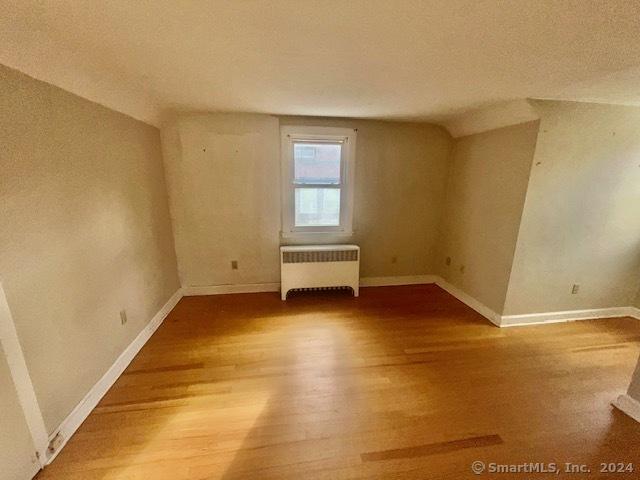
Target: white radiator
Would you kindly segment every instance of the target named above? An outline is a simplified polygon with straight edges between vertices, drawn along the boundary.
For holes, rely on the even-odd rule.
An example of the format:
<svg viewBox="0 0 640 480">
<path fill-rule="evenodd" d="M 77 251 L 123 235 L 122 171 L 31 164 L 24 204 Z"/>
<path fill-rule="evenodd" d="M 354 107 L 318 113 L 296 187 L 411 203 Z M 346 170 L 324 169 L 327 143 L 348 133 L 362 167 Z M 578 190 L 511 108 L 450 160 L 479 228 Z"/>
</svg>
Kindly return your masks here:
<svg viewBox="0 0 640 480">
<path fill-rule="evenodd" d="M 281 264 L 281 294 L 282 300 L 286 300 L 287 294 L 291 289 L 305 289 L 329 287 L 351 287 L 356 298 L 359 293 L 359 274 L 360 248 L 355 245 L 315 245 L 311 246 L 280 246 Z"/>
</svg>

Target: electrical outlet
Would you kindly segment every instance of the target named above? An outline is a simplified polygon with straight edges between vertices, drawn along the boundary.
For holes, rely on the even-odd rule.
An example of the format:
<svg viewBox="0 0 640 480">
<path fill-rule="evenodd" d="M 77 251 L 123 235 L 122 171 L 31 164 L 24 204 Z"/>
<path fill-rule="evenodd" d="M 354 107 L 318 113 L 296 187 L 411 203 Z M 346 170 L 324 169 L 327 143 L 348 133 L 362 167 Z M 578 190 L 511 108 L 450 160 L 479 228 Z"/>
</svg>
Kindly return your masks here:
<svg viewBox="0 0 640 480">
<path fill-rule="evenodd" d="M 121 309 L 120 314 L 121 325 L 124 325 L 128 322 L 126 310 L 122 310 Z"/>
<path fill-rule="evenodd" d="M 572 287 L 571 293 L 574 294 L 575 294 L 579 293 L 580 285 L 578 284 L 574 284 Z"/>
<path fill-rule="evenodd" d="M 451 260 L 452 261 L 451 257 L 446 257 L 445 261 L 445 265 L 448 266 L 452 265 L 451 264 Z"/>
<path fill-rule="evenodd" d="M 232 260 L 231 262 L 231 266 L 232 270 L 238 270 L 238 261 L 236 260 Z"/>
<path fill-rule="evenodd" d="M 59 431 L 51 440 L 48 446 L 48 450 L 50 454 L 51 454 L 59 450 L 62 446 L 64 442 L 64 437 Z"/>
</svg>

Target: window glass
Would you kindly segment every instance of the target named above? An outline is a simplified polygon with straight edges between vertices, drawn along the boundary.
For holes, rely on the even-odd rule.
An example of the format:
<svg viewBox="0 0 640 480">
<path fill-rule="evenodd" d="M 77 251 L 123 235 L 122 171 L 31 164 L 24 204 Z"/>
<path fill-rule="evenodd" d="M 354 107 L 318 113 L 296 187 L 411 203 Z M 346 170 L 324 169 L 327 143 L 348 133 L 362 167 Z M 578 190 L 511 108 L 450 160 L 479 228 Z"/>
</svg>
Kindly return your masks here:
<svg viewBox="0 0 640 480">
<path fill-rule="evenodd" d="M 340 225 L 340 188 L 295 188 L 295 226 L 336 226 Z"/>
<path fill-rule="evenodd" d="M 341 164 L 341 144 L 319 143 L 306 143 L 294 143 L 294 183 L 299 184 L 331 184 L 335 185 L 340 184 Z"/>
</svg>

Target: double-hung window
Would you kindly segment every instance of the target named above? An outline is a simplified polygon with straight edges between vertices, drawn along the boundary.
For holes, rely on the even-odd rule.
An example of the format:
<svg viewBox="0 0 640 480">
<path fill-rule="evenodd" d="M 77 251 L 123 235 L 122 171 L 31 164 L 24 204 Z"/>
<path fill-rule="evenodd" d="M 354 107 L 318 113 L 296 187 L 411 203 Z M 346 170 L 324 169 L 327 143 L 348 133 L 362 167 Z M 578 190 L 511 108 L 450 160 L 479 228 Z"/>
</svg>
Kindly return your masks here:
<svg viewBox="0 0 640 480">
<path fill-rule="evenodd" d="M 356 133 L 354 129 L 323 127 L 288 127 L 281 128 L 282 142 L 282 177 L 283 182 L 282 203 L 283 237 L 289 237 L 309 235 L 314 238 L 319 234 L 352 235 L 354 166 Z"/>
</svg>

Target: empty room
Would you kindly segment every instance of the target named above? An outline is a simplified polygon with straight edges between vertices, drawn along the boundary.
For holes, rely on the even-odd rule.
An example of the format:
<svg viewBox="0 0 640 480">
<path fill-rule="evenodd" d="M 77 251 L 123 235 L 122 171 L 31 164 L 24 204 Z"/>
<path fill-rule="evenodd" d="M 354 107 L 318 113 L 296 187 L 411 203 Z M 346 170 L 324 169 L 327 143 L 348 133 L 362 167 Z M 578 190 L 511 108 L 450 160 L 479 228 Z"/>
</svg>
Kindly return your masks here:
<svg viewBox="0 0 640 480">
<path fill-rule="evenodd" d="M 640 478 L 640 2 L 625 0 L 153 0 L 0 0 L 0 480 L 431 479 Z"/>
</svg>

